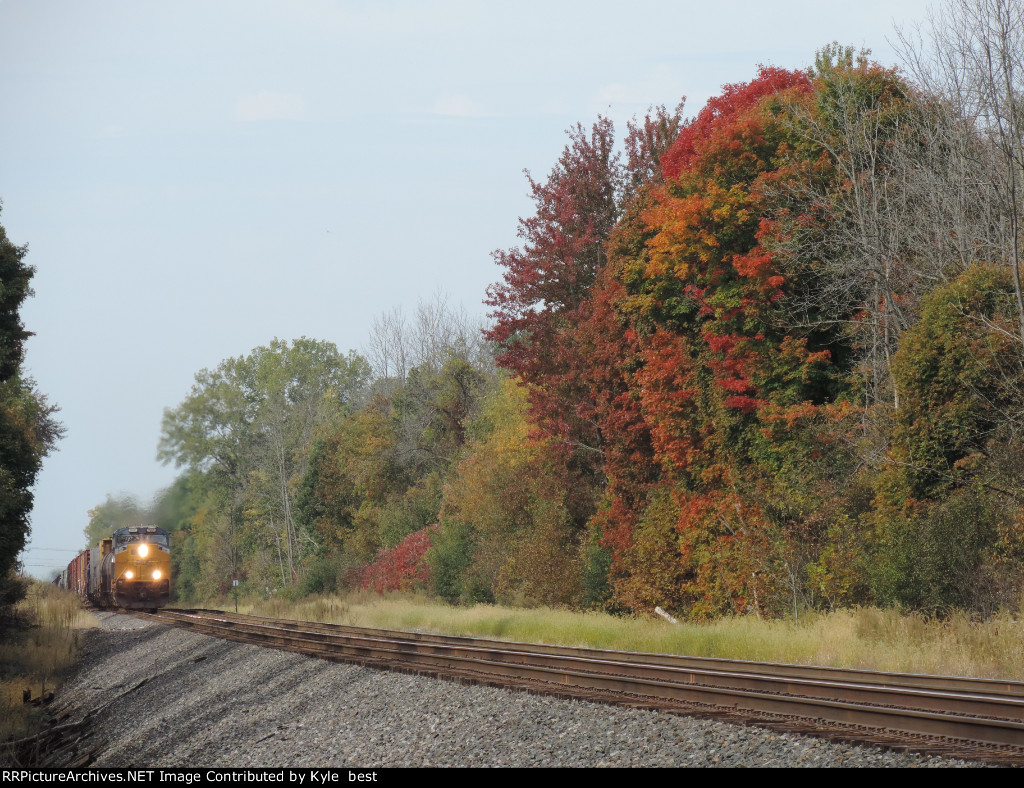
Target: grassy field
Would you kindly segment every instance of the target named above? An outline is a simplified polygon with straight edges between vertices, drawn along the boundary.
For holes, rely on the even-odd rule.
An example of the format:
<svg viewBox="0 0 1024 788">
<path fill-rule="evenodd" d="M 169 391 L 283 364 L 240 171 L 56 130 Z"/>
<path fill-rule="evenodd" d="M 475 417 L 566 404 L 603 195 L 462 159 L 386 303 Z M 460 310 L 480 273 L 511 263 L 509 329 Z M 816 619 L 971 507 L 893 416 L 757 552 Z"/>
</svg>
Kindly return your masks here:
<svg viewBox="0 0 1024 788">
<path fill-rule="evenodd" d="M 0 741 L 22 738 L 36 732 L 44 716 L 43 707 L 23 703 L 23 691 L 28 690 L 34 700 L 54 690 L 62 675 L 75 660 L 79 629 L 96 625 L 93 617 L 82 609 L 78 599 L 74 594 L 58 590 L 50 584 L 35 582 L 29 587 L 27 597 L 16 606 L 17 622 L 0 633 Z"/>
<path fill-rule="evenodd" d="M 292 603 L 277 599 L 239 606 L 240 612 L 295 619 L 567 645 L 635 651 L 643 651 L 934 674 L 1024 679 L 1024 624 L 1019 617 L 1000 615 L 982 622 L 958 613 L 941 620 L 890 610 L 863 608 L 803 616 L 798 623 L 790 620 L 763 621 L 754 617 L 734 617 L 703 625 L 617 617 L 602 613 L 581 613 L 548 609 L 521 609 L 492 606 L 452 607 L 418 596 L 363 593 L 342 597 L 313 597 Z"/>
</svg>

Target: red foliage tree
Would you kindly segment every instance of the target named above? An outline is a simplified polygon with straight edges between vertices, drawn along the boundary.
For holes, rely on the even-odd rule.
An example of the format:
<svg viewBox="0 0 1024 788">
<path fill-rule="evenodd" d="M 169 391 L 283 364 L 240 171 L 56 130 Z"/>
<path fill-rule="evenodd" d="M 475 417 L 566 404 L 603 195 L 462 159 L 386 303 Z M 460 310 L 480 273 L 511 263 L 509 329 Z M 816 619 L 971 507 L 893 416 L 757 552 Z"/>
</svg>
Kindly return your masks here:
<svg viewBox="0 0 1024 788">
<path fill-rule="evenodd" d="M 494 328 L 487 335 L 502 348 L 497 361 L 530 387 L 530 417 L 539 437 L 557 438 L 568 470 L 575 477 L 571 507 L 576 524 L 581 526 L 594 511 L 595 493 L 606 482 L 604 474 L 628 467 L 615 459 L 624 453 L 644 453 L 644 430 L 631 431 L 628 424 L 639 425 L 639 412 L 630 397 L 620 368 L 628 352 L 614 303 L 616 295 L 597 286 L 609 259 L 608 242 L 625 203 L 633 204 L 661 175 L 661 159 L 680 127 L 681 104 L 673 113 L 662 107 L 651 110 L 641 122 L 631 122 L 625 144 L 628 162 L 623 167 L 615 150 L 612 122 L 600 117 L 588 137 L 581 125 L 570 131 L 570 141 L 545 183 L 530 180 L 536 206 L 536 215 L 519 221 L 524 247 L 495 253 L 495 259 L 505 270 L 503 281 L 489 288 L 487 304 L 493 307 Z M 609 450 L 601 430 L 604 422 L 615 425 L 618 435 L 628 437 Z M 619 287 L 613 276 L 606 281 L 612 287 Z"/>
<path fill-rule="evenodd" d="M 501 344 L 500 362 L 531 385 L 531 419 L 542 434 L 560 439 L 580 468 L 589 467 L 592 490 L 603 486 L 603 499 L 590 521 L 612 558 L 611 574 L 619 603 L 633 607 L 661 598 L 689 608 L 694 615 L 746 610 L 756 596 L 757 562 L 765 557 L 770 520 L 746 491 L 763 489 L 784 448 L 765 447 L 763 411 L 776 421 L 795 408 L 803 422 L 811 422 L 838 372 L 830 353 L 796 328 L 786 302 L 803 273 L 791 260 L 784 271 L 768 245 L 778 236 L 779 185 L 792 175 L 792 152 L 802 145 L 787 114 L 794 103 L 809 106 L 814 87 L 807 73 L 764 67 L 752 82 L 727 86 L 663 150 L 658 168 L 650 161 L 660 139 L 651 120 L 631 130 L 629 168 L 620 168 L 611 153 L 611 127 L 602 120 L 588 140 L 579 127 L 547 183 L 532 182 L 538 214 L 520 224 L 525 248 L 495 255 L 507 274 L 488 294 L 496 324 L 489 337 Z M 654 558 L 672 517 L 675 536 L 663 545 L 665 557 Z"/>
<path fill-rule="evenodd" d="M 361 589 L 373 590 L 379 593 L 425 587 L 430 579 L 430 566 L 424 559 L 431 544 L 430 536 L 439 527 L 435 525 L 420 530 L 409 535 L 393 548 L 382 550 L 375 561 L 367 566 L 361 571 L 359 580 Z"/>
<path fill-rule="evenodd" d="M 489 288 L 486 303 L 493 308 L 494 326 L 486 336 L 501 346 L 498 362 L 531 386 L 532 419 L 543 434 L 563 438 L 579 447 L 596 447 L 597 437 L 592 426 L 576 413 L 573 404 L 581 400 L 583 392 L 576 383 L 579 368 L 585 364 L 574 342 L 574 332 L 581 319 L 580 310 L 586 302 L 598 272 L 606 261 L 605 242 L 618 217 L 616 198 L 622 182 L 622 169 L 615 149 L 612 121 L 599 117 L 588 136 L 581 125 L 569 131 L 570 141 L 547 180 L 541 183 L 528 176 L 536 207 L 535 216 L 520 220 L 519 235 L 525 246 L 493 253 L 497 263 L 505 269 L 504 281 Z"/>
<path fill-rule="evenodd" d="M 758 488 L 761 476 L 771 472 L 762 449 L 761 411 L 771 406 L 774 419 L 787 408 L 805 409 L 823 401 L 821 379 L 837 373 L 827 350 L 811 350 L 805 337 L 797 336 L 785 307 L 795 272 L 784 273 L 764 243 L 777 228 L 768 220 L 776 205 L 766 183 L 777 185 L 794 141 L 792 127 L 780 119 L 791 102 L 804 101 L 813 88 L 806 74 L 765 68 L 751 83 L 729 86 L 690 123 L 661 160 L 667 183 L 645 193 L 628 232 L 630 240 L 613 249 L 610 275 L 602 278 L 591 303 L 611 302 L 618 320 L 605 318 L 606 340 L 620 348 L 618 360 L 606 366 L 621 372 L 609 399 L 629 407 L 595 409 L 607 451 L 643 434 L 647 455 L 631 455 L 635 467 L 626 474 L 608 473 L 607 501 L 597 519 L 613 557 L 612 571 L 619 601 L 631 607 L 659 598 L 679 604 L 696 616 L 747 609 L 756 595 L 757 564 L 766 556 L 768 522 L 742 490 Z M 673 574 L 652 557 L 651 541 L 674 510 L 676 536 L 662 545 L 683 574 Z M 677 578 L 672 588 L 664 585 L 669 576 Z M 612 238 L 627 232 L 621 223 Z M 648 501 L 657 508 L 646 514 Z"/>
<path fill-rule="evenodd" d="M 723 127 L 730 125 L 760 100 L 796 86 L 810 87 L 810 80 L 805 72 L 762 66 L 756 79 L 746 83 L 727 84 L 723 88 L 721 95 L 711 98 L 695 119 L 685 126 L 674 144 L 661 160 L 662 168 L 666 179 L 678 178 L 684 170 L 693 168 L 702 157 L 705 164 L 709 162 L 705 147 Z M 734 137 L 727 146 L 742 157 L 748 153 L 744 149 L 744 140 Z"/>
</svg>

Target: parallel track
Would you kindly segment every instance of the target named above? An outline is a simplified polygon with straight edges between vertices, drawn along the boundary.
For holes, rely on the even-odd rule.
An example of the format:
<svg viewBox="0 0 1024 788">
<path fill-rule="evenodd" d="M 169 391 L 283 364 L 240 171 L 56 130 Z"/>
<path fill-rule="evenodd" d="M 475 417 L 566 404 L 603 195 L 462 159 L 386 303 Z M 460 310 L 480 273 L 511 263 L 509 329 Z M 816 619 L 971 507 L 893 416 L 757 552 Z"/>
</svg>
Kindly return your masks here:
<svg viewBox="0 0 1024 788">
<path fill-rule="evenodd" d="M 159 622 L 233 640 L 289 650 L 325 658 L 497 686 L 510 686 L 547 694 L 583 698 L 747 722 L 845 740 L 1006 763 L 1024 764 L 1024 682 L 904 674 L 564 647 L 270 619 L 221 612 L 165 610 L 145 616 Z"/>
</svg>

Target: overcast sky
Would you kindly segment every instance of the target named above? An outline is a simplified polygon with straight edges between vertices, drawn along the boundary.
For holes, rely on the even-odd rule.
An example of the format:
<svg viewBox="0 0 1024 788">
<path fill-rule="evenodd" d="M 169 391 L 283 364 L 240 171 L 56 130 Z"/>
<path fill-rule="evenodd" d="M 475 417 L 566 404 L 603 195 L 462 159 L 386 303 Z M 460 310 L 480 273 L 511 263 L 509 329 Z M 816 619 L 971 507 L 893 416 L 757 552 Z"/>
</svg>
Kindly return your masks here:
<svg viewBox="0 0 1024 788">
<path fill-rule="evenodd" d="M 22 310 L 29 331 L 27 370 L 61 410 L 68 434 L 39 476 L 27 568 L 40 577 L 82 548 L 89 510 L 111 494 L 131 493 L 146 501 L 177 474 L 155 461 L 162 412 L 186 397 L 197 371 L 277 338 L 307 336 L 361 351 L 374 317 L 399 305 L 408 312 L 438 289 L 480 316 L 485 287 L 500 277 L 489 252 L 516 244 L 516 218 L 531 211 L 522 169 L 546 175 L 565 143 L 564 129 L 607 113 L 621 132 L 627 119 L 654 104 L 673 106 L 686 94 L 689 116 L 725 83 L 750 80 L 761 63 L 801 69 L 831 40 L 871 49 L 879 62 L 893 65 L 892 26 L 926 19 L 927 0 L 769 2 L 408 2 L 321 0 L 124 0 L 0 0 L 0 221 L 15 244 L 28 244 L 36 294 Z"/>
</svg>

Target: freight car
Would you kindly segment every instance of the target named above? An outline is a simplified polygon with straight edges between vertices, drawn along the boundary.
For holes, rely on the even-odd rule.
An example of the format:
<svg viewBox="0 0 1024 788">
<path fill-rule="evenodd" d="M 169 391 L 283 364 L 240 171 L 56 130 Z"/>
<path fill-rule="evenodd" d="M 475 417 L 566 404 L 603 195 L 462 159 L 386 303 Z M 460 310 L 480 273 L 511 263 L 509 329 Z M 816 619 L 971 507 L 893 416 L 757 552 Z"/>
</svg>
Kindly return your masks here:
<svg viewBox="0 0 1024 788">
<path fill-rule="evenodd" d="M 155 610 L 168 604 L 170 592 L 170 537 L 166 531 L 151 525 L 138 525 L 119 529 L 97 546 L 82 552 L 71 561 L 57 582 L 60 587 L 70 590 L 85 598 L 95 606 L 103 608 L 112 607 Z"/>
</svg>

